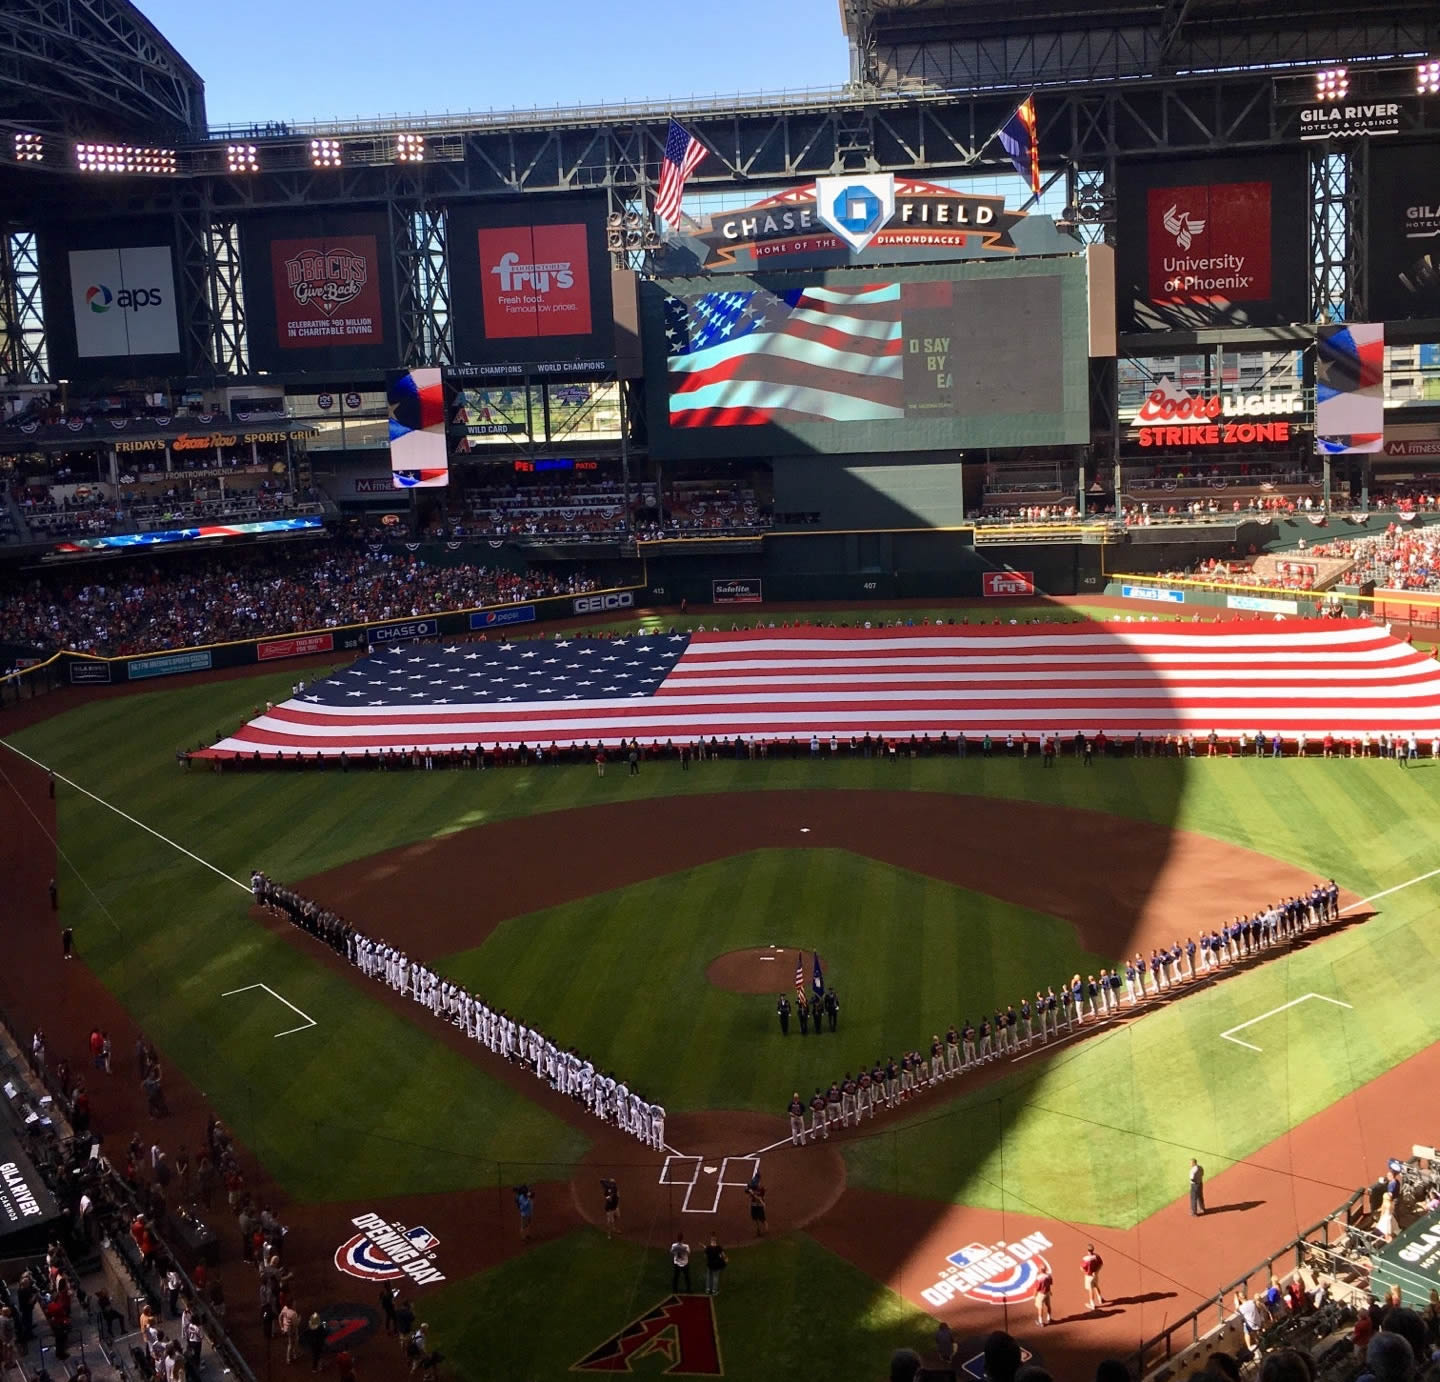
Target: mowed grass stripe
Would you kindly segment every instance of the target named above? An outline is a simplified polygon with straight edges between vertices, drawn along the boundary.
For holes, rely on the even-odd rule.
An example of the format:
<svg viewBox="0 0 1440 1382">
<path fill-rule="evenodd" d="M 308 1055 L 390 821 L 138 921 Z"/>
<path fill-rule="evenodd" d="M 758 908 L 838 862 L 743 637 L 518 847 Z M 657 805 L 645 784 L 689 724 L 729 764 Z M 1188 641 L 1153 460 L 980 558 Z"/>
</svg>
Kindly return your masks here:
<svg viewBox="0 0 1440 1382">
<path fill-rule="evenodd" d="M 461 982 L 474 984 L 496 1004 L 524 1014 L 559 1042 L 608 1055 L 596 1057 L 671 1110 L 741 1106 L 779 1113 L 791 1089 L 809 1091 L 875 1060 L 928 1046 L 931 1034 L 995 1006 L 997 990 L 1018 996 L 1073 971 L 1094 972 L 1099 961 L 1079 948 L 1073 929 L 1053 919 L 841 850 L 760 850 L 503 923 L 479 948 L 447 957 L 439 967 Z M 841 1002 L 838 1032 L 803 1038 L 795 1020 L 789 1038 L 781 1038 L 773 1009 L 780 992 L 792 992 L 795 946 L 803 960 L 808 996 L 815 949 Z M 782 944 L 768 992 L 746 996 L 715 988 L 704 978 L 707 965 L 720 953 Z M 599 986 L 610 1002 L 573 997 L 575 979 L 546 980 L 560 956 L 606 980 Z"/>
</svg>

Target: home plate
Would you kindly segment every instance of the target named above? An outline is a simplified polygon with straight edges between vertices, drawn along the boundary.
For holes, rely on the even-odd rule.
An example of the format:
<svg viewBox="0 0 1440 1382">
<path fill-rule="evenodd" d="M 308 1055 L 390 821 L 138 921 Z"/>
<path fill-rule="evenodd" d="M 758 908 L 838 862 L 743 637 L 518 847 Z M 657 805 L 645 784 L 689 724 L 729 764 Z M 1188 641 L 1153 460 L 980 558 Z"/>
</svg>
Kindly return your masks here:
<svg viewBox="0 0 1440 1382">
<path fill-rule="evenodd" d="M 712 1165 L 704 1165 L 704 1171 L 708 1174 L 715 1174 L 719 1167 Z"/>
<path fill-rule="evenodd" d="M 800 827 L 800 833 L 811 833 L 810 828 L 808 827 Z"/>
</svg>

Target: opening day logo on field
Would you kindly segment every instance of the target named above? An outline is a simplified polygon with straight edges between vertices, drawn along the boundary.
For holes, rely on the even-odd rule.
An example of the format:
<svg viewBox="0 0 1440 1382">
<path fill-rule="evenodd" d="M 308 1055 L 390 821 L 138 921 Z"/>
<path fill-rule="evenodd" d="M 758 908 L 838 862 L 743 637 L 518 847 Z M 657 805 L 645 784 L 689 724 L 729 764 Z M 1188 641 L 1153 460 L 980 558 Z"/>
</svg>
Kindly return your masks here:
<svg viewBox="0 0 1440 1382">
<path fill-rule="evenodd" d="M 1017 1242 L 973 1243 L 949 1255 L 939 1281 L 920 1293 L 930 1305 L 943 1306 L 958 1295 L 981 1303 L 1008 1304 L 1028 1300 L 1034 1295 L 1035 1285 L 1042 1273 L 1051 1271 L 1043 1252 L 1054 1246 L 1047 1236 L 1037 1230 Z"/>
<path fill-rule="evenodd" d="M 417 1285 L 445 1282 L 445 1275 L 433 1264 L 440 1239 L 422 1227 L 410 1228 L 372 1213 L 355 1217 L 350 1221 L 360 1231 L 338 1248 L 335 1255 L 335 1266 L 343 1273 L 364 1281 L 381 1282 L 408 1278 Z"/>
</svg>

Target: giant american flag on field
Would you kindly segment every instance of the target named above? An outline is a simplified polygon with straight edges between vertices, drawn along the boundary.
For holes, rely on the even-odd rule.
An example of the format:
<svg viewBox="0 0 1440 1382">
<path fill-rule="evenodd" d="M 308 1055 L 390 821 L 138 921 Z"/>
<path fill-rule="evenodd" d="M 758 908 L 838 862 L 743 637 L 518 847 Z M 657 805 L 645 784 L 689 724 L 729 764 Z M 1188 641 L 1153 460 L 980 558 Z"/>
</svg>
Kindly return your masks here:
<svg viewBox="0 0 1440 1382">
<path fill-rule="evenodd" d="M 674 427 L 704 427 L 823 421 L 889 420 L 905 418 L 902 340 L 902 285 L 894 282 L 842 287 L 810 286 L 776 294 L 764 289 L 732 289 L 665 299 L 670 424 Z"/>
<path fill-rule="evenodd" d="M 1361 621 L 1254 621 L 1217 624 L 1172 623 L 761 629 L 732 632 L 630 634 L 608 639 L 562 638 L 386 648 L 266 711 L 209 750 L 217 755 L 326 754 L 504 745 L 559 746 L 749 738 L 777 740 L 862 736 L 1052 734 L 1104 731 L 1110 737 L 1216 731 L 1226 738 L 1262 730 L 1287 736 L 1412 731 L 1427 738 L 1440 733 L 1440 665 L 1385 631 Z"/>
</svg>

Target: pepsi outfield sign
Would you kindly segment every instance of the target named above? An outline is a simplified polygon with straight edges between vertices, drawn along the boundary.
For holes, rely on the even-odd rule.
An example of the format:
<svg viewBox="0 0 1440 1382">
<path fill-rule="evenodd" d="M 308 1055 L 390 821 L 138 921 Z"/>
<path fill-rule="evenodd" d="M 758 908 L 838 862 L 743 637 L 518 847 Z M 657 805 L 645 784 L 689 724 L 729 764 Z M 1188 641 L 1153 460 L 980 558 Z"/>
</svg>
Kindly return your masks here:
<svg viewBox="0 0 1440 1382">
<path fill-rule="evenodd" d="M 533 622 L 537 619 L 537 611 L 535 605 L 520 605 L 477 611 L 470 614 L 469 624 L 472 631 L 479 631 L 489 628 Z"/>
</svg>

